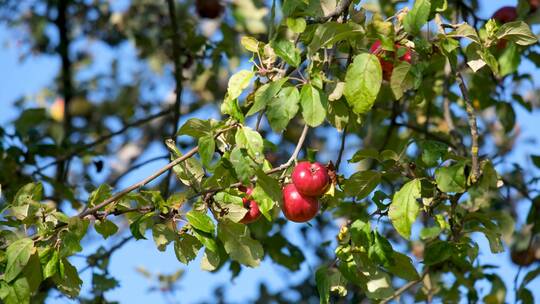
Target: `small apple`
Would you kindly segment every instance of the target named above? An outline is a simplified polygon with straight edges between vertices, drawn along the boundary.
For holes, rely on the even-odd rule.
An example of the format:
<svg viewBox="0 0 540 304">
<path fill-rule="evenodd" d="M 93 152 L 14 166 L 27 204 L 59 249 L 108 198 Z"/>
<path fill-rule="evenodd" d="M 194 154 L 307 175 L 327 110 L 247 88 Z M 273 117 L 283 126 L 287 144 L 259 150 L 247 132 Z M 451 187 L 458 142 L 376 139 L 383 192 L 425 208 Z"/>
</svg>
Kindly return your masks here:
<svg viewBox="0 0 540 304">
<path fill-rule="evenodd" d="M 250 187 L 248 188 L 241 186 L 239 190 L 246 193 L 246 195 L 242 198 L 243 204 L 246 209 L 248 209 L 248 211 L 245 215 L 240 222 L 240 223 L 247 224 L 254 222 L 261 216 L 261 213 L 258 205 L 256 201 L 252 199 L 251 194 L 252 196 L 253 188 Z"/>
<path fill-rule="evenodd" d="M 504 6 L 499 9 L 493 14 L 492 18 L 494 19 L 501 24 L 502 24 L 514 21 L 518 18 L 518 16 L 516 8 L 511 6 Z"/>
<path fill-rule="evenodd" d="M 302 196 L 297 190 L 294 184 L 287 184 L 283 190 L 283 201 L 284 201 L 282 210 L 286 218 L 292 221 L 297 222 L 306 222 L 312 219 L 318 212 L 319 208 L 319 204 L 318 199 L 314 197 Z"/>
<path fill-rule="evenodd" d="M 314 197 L 318 197 L 324 194 L 328 189 L 330 179 L 327 168 L 317 162 L 311 163 L 308 161 L 304 161 L 297 164 L 293 170 L 292 175 L 292 180 L 299 193 L 305 196 Z"/>
<path fill-rule="evenodd" d="M 540 0 L 529 0 L 529 2 L 530 12 L 533 13 L 537 11 L 539 6 L 540 6 Z"/>
<path fill-rule="evenodd" d="M 535 260 L 535 256 L 534 251 L 532 248 L 528 248 L 524 250 L 518 250 L 512 249 L 511 252 L 511 260 L 517 265 L 524 266 L 528 266 L 532 264 Z"/>
<path fill-rule="evenodd" d="M 499 9 L 493 14 L 492 18 L 500 24 L 502 24 L 514 21 L 518 18 L 518 16 L 516 8 L 511 6 L 506 6 Z M 498 40 L 497 46 L 496 44 L 497 49 L 501 50 L 507 47 L 507 40 L 503 39 L 499 41 Z"/>
<path fill-rule="evenodd" d="M 224 11 L 224 7 L 220 0 L 196 0 L 196 4 L 195 2 L 197 12 L 199 16 L 203 18 L 214 19 L 218 18 L 223 12 Z"/>
<path fill-rule="evenodd" d="M 394 52 L 384 50 L 381 45 L 381 40 L 376 40 L 370 48 L 370 52 L 378 57 L 382 69 L 383 75 L 383 79 L 389 81 L 393 70 L 395 60 L 395 56 L 396 56 Z M 400 57 L 399 56 L 399 60 L 404 61 L 411 63 L 412 59 L 412 53 L 410 48 L 406 48 L 405 54 Z M 396 49 L 402 48 L 403 46 L 396 44 Z"/>
</svg>

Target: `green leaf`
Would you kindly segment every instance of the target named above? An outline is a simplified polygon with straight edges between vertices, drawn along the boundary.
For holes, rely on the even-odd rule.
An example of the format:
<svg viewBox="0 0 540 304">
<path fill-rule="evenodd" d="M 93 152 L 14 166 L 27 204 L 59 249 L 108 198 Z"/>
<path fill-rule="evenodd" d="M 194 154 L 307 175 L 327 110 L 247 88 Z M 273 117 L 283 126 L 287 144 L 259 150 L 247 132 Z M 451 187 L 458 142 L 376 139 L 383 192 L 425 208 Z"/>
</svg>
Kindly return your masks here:
<svg viewBox="0 0 540 304">
<path fill-rule="evenodd" d="M 210 166 L 211 161 L 215 152 L 215 141 L 213 136 L 212 135 L 208 135 L 206 136 L 200 137 L 198 141 L 199 155 L 200 155 L 202 164 L 207 167 Z"/>
<path fill-rule="evenodd" d="M 106 239 L 110 236 L 115 234 L 118 230 L 118 228 L 112 221 L 105 219 L 101 220 L 96 220 L 95 224 L 95 228 L 98 233 L 102 235 L 104 239 Z"/>
<path fill-rule="evenodd" d="M 218 192 L 214 197 L 215 201 L 219 203 L 224 212 L 220 213 L 220 219 L 217 220 L 228 219 L 234 222 L 238 222 L 244 217 L 248 210 L 243 206 L 242 198 L 238 196 L 235 196 L 225 192 Z"/>
<path fill-rule="evenodd" d="M 52 250 L 50 257 L 43 268 L 43 279 L 46 279 L 53 276 L 58 272 L 60 261 L 59 256 L 59 252 L 56 250 Z"/>
<path fill-rule="evenodd" d="M 217 269 L 220 265 L 220 256 L 218 253 L 210 251 L 207 248 L 201 260 L 201 269 L 204 270 L 209 271 L 213 271 Z"/>
<path fill-rule="evenodd" d="M 412 88 L 412 82 L 408 81 L 407 77 L 411 68 L 411 64 L 405 61 L 399 61 L 394 68 L 391 75 L 390 81 L 390 85 L 393 93 L 396 99 L 397 100 L 401 98 L 406 90 Z"/>
<path fill-rule="evenodd" d="M 503 77 L 510 74 L 516 72 L 521 62 L 521 55 L 516 45 L 517 44 L 510 43 L 505 48 L 503 54 L 498 58 L 498 62 L 500 69 L 499 74 Z"/>
<path fill-rule="evenodd" d="M 466 179 L 464 171 L 465 167 L 463 163 L 459 163 L 446 167 L 442 167 L 438 168 L 435 172 L 435 178 L 438 188 L 442 191 L 447 193 L 452 192 L 460 193 L 465 191 L 466 187 Z"/>
<path fill-rule="evenodd" d="M 324 47 L 329 48 L 333 46 L 337 42 L 349 39 L 353 40 L 357 40 L 361 38 L 365 33 L 364 29 L 360 25 L 353 23 L 340 23 L 332 21 L 318 24 L 314 34 L 311 42 L 308 47 L 308 52 L 312 54 L 316 53 L 320 49 Z"/>
<path fill-rule="evenodd" d="M 365 222 L 359 219 L 354 221 L 351 225 L 350 230 L 352 241 L 355 246 L 361 246 L 367 249 L 370 245 L 372 241 L 372 237 L 371 228 L 369 222 Z"/>
<path fill-rule="evenodd" d="M 362 149 L 357 151 L 353 156 L 348 162 L 351 163 L 357 163 L 365 159 L 371 159 L 378 160 L 379 158 L 379 152 L 377 149 L 373 148 L 364 148 Z"/>
<path fill-rule="evenodd" d="M 248 87 L 252 79 L 255 74 L 253 71 L 245 70 L 241 70 L 236 73 L 232 75 L 228 82 L 227 98 L 232 100 L 238 98 L 241 94 L 244 89 Z"/>
<path fill-rule="evenodd" d="M 109 185 L 105 184 L 102 184 L 96 189 L 91 193 L 88 201 L 88 205 L 91 207 L 95 206 L 112 196 L 112 189 Z"/>
<path fill-rule="evenodd" d="M 249 267 L 255 267 L 259 265 L 263 257 L 264 253 L 263 248 L 259 242 L 251 238 L 249 230 L 246 225 L 238 224 L 227 220 L 218 222 L 218 235 L 224 245 L 226 251 L 229 255 L 231 259 Z"/>
<path fill-rule="evenodd" d="M 144 235 L 148 227 L 149 223 L 149 222 L 154 215 L 153 211 L 139 216 L 131 223 L 129 227 L 132 234 L 137 240 L 142 239 L 146 239 L 145 235 Z"/>
<path fill-rule="evenodd" d="M 206 214 L 202 212 L 192 210 L 187 213 L 186 214 L 186 218 L 193 227 L 200 230 L 211 234 L 215 232 L 215 227 L 214 223 L 210 217 Z"/>
<path fill-rule="evenodd" d="M 240 42 L 245 49 L 253 53 L 257 53 L 259 51 L 259 47 L 263 44 L 256 39 L 252 37 L 246 36 L 242 36 Z"/>
<path fill-rule="evenodd" d="M 93 273 L 92 278 L 93 291 L 100 293 L 102 293 L 113 289 L 119 286 L 119 282 L 114 278 L 106 274 L 103 274 Z"/>
<path fill-rule="evenodd" d="M 294 87 L 284 87 L 280 91 L 272 100 L 268 105 L 266 113 L 267 118 L 270 125 L 274 131 L 278 132 L 282 132 L 288 125 L 290 120 L 295 116 L 299 109 L 300 95 L 299 91 Z"/>
<path fill-rule="evenodd" d="M 401 253 L 393 251 L 393 257 L 394 263 L 393 263 L 386 267 L 390 272 L 399 277 L 409 281 L 414 281 L 420 278 L 417 271 L 413 265 L 411 259 L 407 256 Z"/>
<path fill-rule="evenodd" d="M 184 185 L 189 186 L 195 188 L 195 190 L 200 189 L 200 184 L 205 174 L 204 170 L 201 164 L 195 158 L 190 158 L 173 167 L 173 171 L 174 171 L 177 177 Z M 181 157 L 183 155 L 174 144 L 170 142 L 166 142 L 167 146 L 172 153 L 171 160 L 174 160 Z"/>
<path fill-rule="evenodd" d="M 540 155 L 531 155 L 531 159 L 534 165 L 538 168 L 540 168 Z"/>
<path fill-rule="evenodd" d="M 437 264 L 445 261 L 450 258 L 453 254 L 453 248 L 448 242 L 440 241 L 436 241 L 436 242 L 429 244 L 426 248 L 424 256 L 424 264 L 428 266 Z"/>
<path fill-rule="evenodd" d="M 496 108 L 497 117 L 504 129 L 507 133 L 512 131 L 514 128 L 516 120 L 516 115 L 514 109 L 510 103 L 504 102 L 501 102 L 497 103 Z"/>
<path fill-rule="evenodd" d="M 412 9 L 412 10 L 407 13 L 403 22 L 404 29 L 409 33 L 413 35 L 418 34 L 423 26 L 427 23 L 428 19 L 431 9 L 431 2 L 428 0 L 416 0 Z"/>
<path fill-rule="evenodd" d="M 186 264 L 195 259 L 199 250 L 202 246 L 198 239 L 191 235 L 184 233 L 180 235 L 179 239 L 175 241 L 174 246 L 175 255 L 180 262 Z"/>
<path fill-rule="evenodd" d="M 418 178 L 407 183 L 397 192 L 395 194 L 389 209 L 388 215 L 397 232 L 406 239 L 410 238 L 412 224 L 416 221 L 420 208 L 420 207 L 417 201 L 421 196 L 421 182 Z"/>
<path fill-rule="evenodd" d="M 307 24 L 305 19 L 303 18 L 287 18 L 286 21 L 288 27 L 295 33 L 301 33 L 305 31 L 306 27 Z"/>
<path fill-rule="evenodd" d="M 282 198 L 281 188 L 279 182 L 265 174 L 261 170 L 257 170 L 257 184 L 253 191 L 252 195 L 254 199 L 258 204 L 260 210 L 263 215 L 271 222 L 271 216 L 270 212 L 276 204 L 278 204 L 281 202 Z"/>
<path fill-rule="evenodd" d="M 213 252 L 217 252 L 218 248 L 218 245 L 212 234 L 195 229 L 192 229 L 193 234 L 202 244 L 204 246 L 209 250 Z"/>
<path fill-rule="evenodd" d="M 344 181 L 343 185 L 345 194 L 350 197 L 356 197 L 357 199 L 361 199 L 369 195 L 377 186 L 380 182 L 381 178 L 380 172 L 370 170 L 368 171 L 360 171 L 355 173 L 348 179 Z"/>
<path fill-rule="evenodd" d="M 234 167 L 234 170 L 240 182 L 244 184 L 249 184 L 252 176 L 254 175 L 253 162 L 245 149 L 242 149 L 237 146 L 232 151 L 230 155 L 230 161 Z"/>
<path fill-rule="evenodd" d="M 521 21 L 516 21 L 503 24 L 496 33 L 497 40 L 501 40 L 503 39 L 512 41 L 519 45 L 523 45 L 523 46 L 535 44 L 538 40 L 536 36 L 532 33 L 530 28 L 525 22 Z"/>
<path fill-rule="evenodd" d="M 285 77 L 275 81 L 267 83 L 256 90 L 254 97 L 254 103 L 249 110 L 245 116 L 250 116 L 264 109 L 274 98 L 278 93 L 283 85 L 283 84 L 289 79 Z"/>
<path fill-rule="evenodd" d="M 427 140 L 420 143 L 422 149 L 422 153 L 421 157 L 423 162 L 429 167 L 436 166 L 441 159 L 446 153 L 448 149 L 448 145 L 437 141 Z"/>
<path fill-rule="evenodd" d="M 451 32 L 446 35 L 447 37 L 456 38 L 461 38 L 461 37 L 469 39 L 472 41 L 478 43 L 476 44 L 481 44 L 481 41 L 476 31 L 473 27 L 466 23 L 461 23 L 455 30 Z M 459 46 L 455 40 L 453 43 L 451 43 L 453 49 Z M 448 52 L 451 50 L 447 50 Z"/>
<path fill-rule="evenodd" d="M 178 237 L 176 233 L 172 229 L 172 228 L 165 224 L 159 223 L 152 226 L 152 235 L 155 243 L 159 251 L 165 251 L 167 245 L 174 241 L 178 239 Z"/>
<path fill-rule="evenodd" d="M 31 255 L 35 252 L 34 242 L 29 238 L 24 238 L 16 241 L 12 243 L 7 247 L 6 254 L 7 264 L 4 273 L 3 279 L 8 283 L 14 280 L 21 272 L 26 265 L 29 260 Z"/>
<path fill-rule="evenodd" d="M 368 253 L 369 258 L 374 262 L 381 265 L 387 267 L 394 264 L 393 255 L 393 250 L 392 246 L 389 241 L 378 233 L 378 231 L 374 231 L 374 241 L 369 248 Z"/>
<path fill-rule="evenodd" d="M 382 81 L 382 70 L 379 61 L 375 55 L 365 53 L 357 55 L 354 60 L 349 66 L 346 73 L 344 94 L 348 103 L 356 114 L 363 114 L 368 112 L 372 107 L 376 99 L 380 89 Z"/>
<path fill-rule="evenodd" d="M 72 298 L 78 296 L 79 294 L 82 283 L 77 270 L 67 259 L 63 258 L 60 262 L 60 268 L 64 270 L 56 273 L 53 277 L 53 281 L 61 292 L 68 296 Z"/>
<path fill-rule="evenodd" d="M 238 128 L 235 137 L 236 147 L 246 149 L 251 157 L 257 161 L 261 161 L 264 157 L 263 150 L 264 146 L 264 142 L 260 134 L 256 131 L 248 127 L 245 126 Z"/>
<path fill-rule="evenodd" d="M 300 101 L 302 108 L 302 115 L 307 125 L 311 127 L 316 127 L 323 123 L 326 116 L 326 100 L 324 94 L 321 95 L 320 91 L 309 83 L 302 87 L 300 95 Z"/>
<path fill-rule="evenodd" d="M 196 118 L 191 118 L 184 123 L 180 128 L 177 133 L 178 136 L 183 135 L 187 135 L 195 138 L 199 138 L 208 135 L 212 134 L 212 124 L 211 120 L 203 120 Z"/>
<path fill-rule="evenodd" d="M 264 217 L 271 221 L 271 216 L 270 212 L 273 208 L 275 205 L 275 201 L 272 200 L 260 186 L 256 186 L 253 190 L 252 195 L 253 199 L 257 202 L 260 212 L 262 213 Z"/>
<path fill-rule="evenodd" d="M 0 281 L 0 297 L 5 304 L 15 304 L 30 303 L 30 297 L 31 293 L 30 289 L 29 284 L 26 278 L 22 277 L 14 281 L 12 285 L 8 285 L 5 281 Z"/>
<path fill-rule="evenodd" d="M 347 282 L 340 272 L 334 268 L 329 268 L 326 266 L 322 266 L 315 272 L 315 280 L 316 282 L 321 304 L 326 304 L 330 303 L 330 292 L 337 292 L 340 296 L 344 296 L 347 294 L 346 285 Z"/>
<path fill-rule="evenodd" d="M 301 53 L 299 49 L 295 47 L 294 43 L 290 41 L 286 40 L 280 40 L 278 41 L 274 41 L 270 44 L 278 56 L 284 60 L 289 65 L 294 67 L 298 67 L 301 61 Z"/>
<path fill-rule="evenodd" d="M 12 205 L 16 206 L 20 206 L 29 204 L 33 203 L 37 203 L 41 200 L 43 191 L 43 185 L 40 183 L 28 183 L 19 189 L 16 194 L 12 203 Z"/>
</svg>

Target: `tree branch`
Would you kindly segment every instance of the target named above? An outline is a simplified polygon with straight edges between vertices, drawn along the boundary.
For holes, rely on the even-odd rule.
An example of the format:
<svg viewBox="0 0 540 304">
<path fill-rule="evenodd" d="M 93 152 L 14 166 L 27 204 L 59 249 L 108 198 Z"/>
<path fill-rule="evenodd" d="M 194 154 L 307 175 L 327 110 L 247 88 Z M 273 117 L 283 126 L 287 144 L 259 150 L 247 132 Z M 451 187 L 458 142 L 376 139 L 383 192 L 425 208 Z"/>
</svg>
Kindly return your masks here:
<svg viewBox="0 0 540 304">
<path fill-rule="evenodd" d="M 471 137 L 471 147 L 472 169 L 471 182 L 474 183 L 476 182 L 480 175 L 479 159 L 478 155 L 479 151 L 478 137 L 479 139 L 477 123 L 475 112 L 471 101 L 469 97 L 468 90 L 465 84 L 462 74 L 454 71 L 456 76 L 457 81 L 466 105 L 466 110 L 468 117 L 468 121 L 470 129 Z"/>
<path fill-rule="evenodd" d="M 79 213 L 78 217 L 83 218 L 88 215 L 92 214 L 101 209 L 117 201 L 124 196 L 129 193 L 135 190 L 144 186 L 172 168 L 177 165 L 188 159 L 198 152 L 198 146 L 192 149 L 182 156 L 176 159 L 139 182 L 127 187 L 111 197 L 93 207 Z M 222 130 L 216 134 L 216 137 L 225 132 L 233 128 L 237 128 L 235 124 Z"/>
<path fill-rule="evenodd" d="M 73 91 L 71 63 L 69 56 L 70 39 L 68 33 L 68 10 L 69 0 L 59 0 L 57 8 L 57 16 L 54 22 L 59 33 L 59 39 L 58 52 L 61 58 L 61 71 L 62 92 L 64 105 L 63 120 L 63 124 L 64 134 L 62 142 L 62 146 L 66 146 L 69 142 L 72 127 L 71 124 L 71 116 L 70 105 L 73 98 Z M 66 172 L 69 171 L 65 162 L 65 159 L 57 159 L 56 180 L 57 182 L 62 183 L 65 178 Z"/>
<path fill-rule="evenodd" d="M 179 127 L 179 122 L 181 113 L 182 96 L 183 88 L 182 83 L 183 79 L 182 72 L 182 61 L 180 52 L 182 48 L 181 37 L 178 25 L 174 0 L 166 0 L 168 7 L 171 31 L 173 36 L 171 38 L 173 47 L 172 48 L 174 67 L 175 85 L 175 95 L 176 93 L 174 108 L 173 129 L 171 134 L 171 138 L 176 138 L 176 133 Z M 169 171 L 164 181 L 164 197 L 168 196 L 172 171 Z"/>
</svg>

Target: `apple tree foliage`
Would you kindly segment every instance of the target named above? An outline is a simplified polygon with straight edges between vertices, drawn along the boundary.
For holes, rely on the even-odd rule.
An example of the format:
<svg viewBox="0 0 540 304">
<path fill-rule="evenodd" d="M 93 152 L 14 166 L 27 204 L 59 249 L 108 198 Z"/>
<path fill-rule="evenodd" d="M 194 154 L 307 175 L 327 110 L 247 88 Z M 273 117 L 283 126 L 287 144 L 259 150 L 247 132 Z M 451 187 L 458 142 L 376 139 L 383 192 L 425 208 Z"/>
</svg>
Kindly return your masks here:
<svg viewBox="0 0 540 304">
<path fill-rule="evenodd" d="M 530 168 L 511 163 L 510 154 L 521 146 L 515 108 L 533 112 L 536 100 L 522 88 L 535 79 L 519 68 L 523 61 L 540 66 L 537 38 L 529 26 L 540 19 L 528 1 L 519 1 L 517 20 L 504 24 L 480 18 L 475 11 L 490 1 L 417 0 L 407 4 L 403 1 L 299 0 L 232 0 L 222 6 L 214 1 L 156 1 L 134 0 L 115 6 L 112 1 L 47 0 L 25 1 L 6 0 L 0 4 L 0 13 L 7 27 L 17 30 L 17 49 L 23 59 L 38 54 L 57 58 L 60 69 L 50 85 L 35 95 L 17 100 L 18 117 L 0 130 L 0 181 L 2 188 L 0 227 L 0 298 L 7 304 L 45 301 L 53 290 L 88 303 L 106 302 L 106 293 L 120 284 L 109 270 L 109 257 L 127 241 L 154 242 L 158 251 L 173 248 L 179 263 L 187 264 L 202 255 L 200 268 L 212 272 L 228 267 L 233 277 L 267 259 L 291 271 L 298 271 L 310 250 L 320 264 L 315 273 L 291 288 L 310 301 L 356 303 L 366 299 L 382 303 L 403 298 L 418 301 L 456 302 L 463 298 L 473 302 L 502 303 L 510 292 L 522 303 L 535 302 L 529 284 L 540 272 L 540 268 L 530 268 L 507 287 L 488 261 L 478 259 L 484 249 L 499 254 L 509 249 L 519 269 L 537 262 L 535 235 L 540 234 L 540 198 L 537 185 L 540 155 L 530 155 Z M 282 191 L 298 158 L 327 161 L 335 174 L 331 189 L 322 197 L 320 214 L 307 225 L 287 222 L 281 214 Z M 71 258 L 97 239 L 96 234 L 105 239 L 130 234 L 111 249 L 103 246 L 85 258 L 91 272 L 90 295 L 80 296 L 83 281 Z M 386 53 L 411 51 L 413 62 L 394 60 L 390 79 L 385 81 L 378 55 L 368 51 L 377 39 Z M 245 216 L 240 185 L 251 185 L 263 217 L 247 226 L 238 222 Z M 133 186 L 122 182 L 136 170 L 160 159 L 170 163 L 150 176 L 135 175 Z M 297 225 L 309 245 L 299 248 L 283 232 L 285 226 Z M 264 292 L 259 301 L 287 300 L 280 295 Z M 170 288 L 182 275 L 160 276 Z M 167 154 L 148 156 L 146 152 L 158 144 Z M 175 92 L 164 97 L 156 92 L 165 86 Z M 516 205 L 526 205 L 528 214 L 518 214 Z M 479 247 L 478 240 L 486 238 L 490 248 Z M 478 281 L 483 281 L 490 290 L 479 290 Z M 108 60 L 98 58 L 101 53 L 112 54 Z"/>
</svg>

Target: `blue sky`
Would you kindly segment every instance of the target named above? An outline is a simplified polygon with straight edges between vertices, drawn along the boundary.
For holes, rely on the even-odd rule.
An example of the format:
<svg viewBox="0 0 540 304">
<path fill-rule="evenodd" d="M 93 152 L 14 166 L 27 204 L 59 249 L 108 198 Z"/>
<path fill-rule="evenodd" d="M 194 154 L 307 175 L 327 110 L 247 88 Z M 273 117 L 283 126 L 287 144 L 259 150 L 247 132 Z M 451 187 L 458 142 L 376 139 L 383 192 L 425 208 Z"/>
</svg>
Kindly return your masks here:
<svg viewBox="0 0 540 304">
<path fill-rule="evenodd" d="M 212 302 L 214 288 L 220 285 L 227 286 L 227 300 L 234 303 L 247 302 L 256 298 L 259 282 L 265 282 L 271 290 L 279 290 L 300 280 L 309 274 L 314 274 L 316 263 L 313 256 L 307 255 L 307 260 L 303 265 L 301 271 L 292 274 L 282 267 L 273 263 L 267 259 L 256 269 L 244 268 L 239 277 L 232 281 L 227 266 L 216 275 L 199 270 L 200 257 L 189 265 L 185 266 L 177 261 L 171 248 L 165 252 L 158 252 L 149 234 L 147 241 L 132 241 L 112 256 L 110 273 L 121 282 L 121 286 L 107 294 L 109 300 L 134 303 L 164 303 L 163 297 L 158 293 L 148 293 L 149 281 L 135 271 L 136 267 L 143 267 L 151 272 L 168 274 L 183 268 L 185 273 L 179 284 L 181 288 L 176 295 L 179 303 L 192 303 L 204 300 Z M 12 105 L 13 100 L 24 95 L 32 95 L 51 83 L 59 68 L 59 60 L 55 57 L 31 57 L 22 63 L 18 61 L 18 52 L 11 40 L 13 36 L 6 27 L 0 26 L 0 66 L 3 71 L 0 75 L 0 105 L 3 109 L 0 119 L 0 124 L 4 125 L 15 117 L 17 113 Z M 536 144 L 526 144 L 531 139 L 540 141 L 538 131 L 538 111 L 532 114 L 516 106 L 519 123 L 523 129 L 519 144 L 520 149 L 513 151 L 512 160 L 518 162 L 527 168 L 532 166 L 526 156 L 538 150 Z M 509 289 L 509 301 L 513 302 L 513 281 L 517 268 L 510 263 L 508 252 L 495 255 L 490 253 L 486 240 L 482 237 L 477 237 L 481 247 L 481 261 L 501 266 L 496 272 L 505 280 Z M 165 162 L 155 162 L 135 172 L 123 181 L 122 187 L 137 181 L 162 166 Z M 515 5 L 515 1 L 480 1 L 489 5 L 481 8 L 480 16 L 487 18 L 498 8 L 504 5 Z M 290 241 L 302 248 L 303 243 L 297 228 L 302 225 L 290 223 L 284 230 Z M 92 252 L 99 244 L 108 247 L 116 240 L 103 241 L 100 236 L 89 236 L 88 243 L 93 245 L 82 254 Z M 540 74 L 531 63 L 524 61 L 520 69 L 530 71 L 536 79 Z M 524 201 L 519 204 L 519 212 L 523 217 L 531 204 Z M 163 153 L 162 147 L 156 147 L 148 152 L 149 157 Z M 84 258 L 73 257 L 73 262 L 79 266 L 84 266 Z M 49 303 L 67 303 L 64 298 L 52 298 Z M 82 275 L 88 289 L 90 270 Z M 321 155 L 323 161 L 335 157 L 331 155 Z M 537 298 L 540 298 L 540 290 L 533 290 Z M 5 42 L 10 42 L 11 48 L 3 47 Z M 529 285 L 540 284 L 540 278 Z M 291 295 L 291 300 L 299 300 L 296 295 Z M 197 115 L 208 116 L 207 112 L 201 112 Z M 331 235 L 320 242 L 333 239 Z M 353 141 L 351 136 L 350 144 L 358 143 L 358 140 Z M 336 140 L 337 136 L 331 136 L 330 139 Z M 525 268 L 521 274 L 527 273 Z M 95 49 L 100 52 L 98 45 Z M 523 91 L 531 88 L 524 87 Z M 330 146 L 335 143 L 329 142 Z"/>
</svg>

